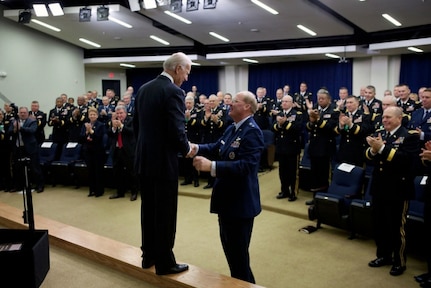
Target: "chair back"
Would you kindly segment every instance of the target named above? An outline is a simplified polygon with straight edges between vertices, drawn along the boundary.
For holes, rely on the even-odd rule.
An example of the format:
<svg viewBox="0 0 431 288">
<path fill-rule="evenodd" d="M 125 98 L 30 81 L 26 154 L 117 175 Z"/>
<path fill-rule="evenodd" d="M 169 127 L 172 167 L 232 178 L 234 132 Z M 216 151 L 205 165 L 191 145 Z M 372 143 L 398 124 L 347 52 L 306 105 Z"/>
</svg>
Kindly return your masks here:
<svg viewBox="0 0 431 288">
<path fill-rule="evenodd" d="M 41 165 L 45 165 L 47 163 L 54 161 L 56 155 L 57 143 L 49 142 L 44 142 L 40 144 L 39 149 L 39 161 Z"/>
<path fill-rule="evenodd" d="M 361 167 L 348 164 L 342 163 L 335 167 L 333 172 L 331 184 L 329 186 L 327 193 L 330 194 L 334 194 L 342 196 L 348 196 L 352 198 L 355 196 L 360 196 L 364 178 L 364 169 Z"/>
<path fill-rule="evenodd" d="M 60 157 L 59 162 L 68 163 L 70 163 L 76 161 L 80 159 L 81 151 L 82 144 L 69 142 L 63 145 L 63 149 Z"/>
</svg>

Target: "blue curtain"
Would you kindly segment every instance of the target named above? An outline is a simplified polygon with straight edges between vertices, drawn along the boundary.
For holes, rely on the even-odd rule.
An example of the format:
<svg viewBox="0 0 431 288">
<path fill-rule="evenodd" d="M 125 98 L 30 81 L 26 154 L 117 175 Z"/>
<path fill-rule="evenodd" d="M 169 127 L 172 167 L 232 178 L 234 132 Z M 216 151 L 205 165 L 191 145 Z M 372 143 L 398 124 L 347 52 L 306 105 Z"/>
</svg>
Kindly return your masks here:
<svg viewBox="0 0 431 288">
<path fill-rule="evenodd" d="M 204 94 L 208 96 L 211 94 L 215 94 L 218 90 L 219 76 L 219 67 L 206 67 L 192 66 L 191 72 L 189 76 L 188 81 L 184 82 L 181 87 L 186 93 L 190 91 L 192 86 L 197 86 L 199 92 Z M 136 92 L 143 84 L 153 79 L 162 72 L 162 68 L 144 68 L 142 69 L 130 69 L 126 71 L 127 82 L 129 83 L 128 86 L 132 86 Z"/>
<path fill-rule="evenodd" d="M 423 54 L 409 54 L 401 55 L 400 81 L 398 82 L 409 85 L 411 91 L 416 93 L 420 87 L 431 87 L 431 53 L 425 53 Z"/>
<path fill-rule="evenodd" d="M 249 90 L 255 92 L 257 88 L 261 86 L 267 88 L 267 96 L 274 98 L 277 89 L 287 84 L 290 86 L 290 91 L 292 95 L 296 92 L 299 92 L 299 87 L 301 82 L 306 82 L 308 87 L 308 91 L 313 93 L 313 101 L 316 101 L 316 91 L 322 87 L 326 87 L 334 100 L 339 99 L 338 94 L 339 88 L 344 86 L 349 89 L 349 93 L 352 94 L 352 59 L 349 59 L 347 63 L 338 63 L 338 60 L 327 60 L 296 62 L 291 62 L 267 64 L 249 65 Z"/>
</svg>

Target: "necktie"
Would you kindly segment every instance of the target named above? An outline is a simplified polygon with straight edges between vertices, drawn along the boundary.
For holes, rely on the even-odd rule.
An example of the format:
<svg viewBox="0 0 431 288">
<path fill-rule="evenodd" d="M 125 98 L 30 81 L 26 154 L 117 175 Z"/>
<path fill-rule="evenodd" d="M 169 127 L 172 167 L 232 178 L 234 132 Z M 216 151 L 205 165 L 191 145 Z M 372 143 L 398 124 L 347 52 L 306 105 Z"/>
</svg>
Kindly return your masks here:
<svg viewBox="0 0 431 288">
<path fill-rule="evenodd" d="M 425 110 L 425 112 L 423 118 L 423 119 L 427 119 L 427 118 L 429 114 L 429 110 Z"/>
<path fill-rule="evenodd" d="M 122 132 L 118 132 L 117 140 L 118 148 L 120 148 L 120 150 L 123 146 Z"/>
</svg>

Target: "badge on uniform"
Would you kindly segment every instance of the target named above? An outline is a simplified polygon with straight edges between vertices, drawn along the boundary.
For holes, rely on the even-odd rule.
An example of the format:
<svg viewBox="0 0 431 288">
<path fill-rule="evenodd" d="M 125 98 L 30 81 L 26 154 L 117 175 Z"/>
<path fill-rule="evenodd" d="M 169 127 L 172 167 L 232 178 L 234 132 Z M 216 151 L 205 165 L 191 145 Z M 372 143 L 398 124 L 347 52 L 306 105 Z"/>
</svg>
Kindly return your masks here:
<svg viewBox="0 0 431 288">
<path fill-rule="evenodd" d="M 406 137 L 400 137 L 396 139 L 392 144 L 402 144 L 405 138 Z"/>
<path fill-rule="evenodd" d="M 431 118 L 428 118 L 426 122 L 427 123 L 429 123 L 427 124 L 431 123 Z"/>
<path fill-rule="evenodd" d="M 353 123 L 358 123 L 362 122 L 362 115 L 360 116 L 353 121 Z"/>
<path fill-rule="evenodd" d="M 234 152 L 230 152 L 229 155 L 229 159 L 233 160 L 234 158 L 235 160 L 235 153 Z"/>
<path fill-rule="evenodd" d="M 238 148 L 240 146 L 240 142 L 241 138 L 237 137 L 239 138 L 236 138 L 236 140 L 232 142 L 231 147 L 234 148 Z"/>
</svg>

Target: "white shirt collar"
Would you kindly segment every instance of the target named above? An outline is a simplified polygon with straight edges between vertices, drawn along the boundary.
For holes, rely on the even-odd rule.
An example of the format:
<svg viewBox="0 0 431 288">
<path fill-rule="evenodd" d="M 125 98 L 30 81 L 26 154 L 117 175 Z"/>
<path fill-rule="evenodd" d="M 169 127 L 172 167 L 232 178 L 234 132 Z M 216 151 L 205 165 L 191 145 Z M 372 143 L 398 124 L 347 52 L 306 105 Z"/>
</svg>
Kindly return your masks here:
<svg viewBox="0 0 431 288">
<path fill-rule="evenodd" d="M 162 75 L 170 79 L 171 82 L 174 83 L 173 77 L 169 74 L 167 72 L 163 71 L 160 75 Z"/>
<path fill-rule="evenodd" d="M 234 123 L 235 127 L 235 131 L 237 131 L 240 126 L 249 118 L 253 115 L 250 115 L 245 118 L 236 123 Z"/>
</svg>

